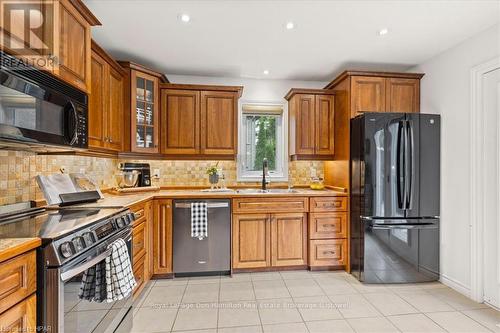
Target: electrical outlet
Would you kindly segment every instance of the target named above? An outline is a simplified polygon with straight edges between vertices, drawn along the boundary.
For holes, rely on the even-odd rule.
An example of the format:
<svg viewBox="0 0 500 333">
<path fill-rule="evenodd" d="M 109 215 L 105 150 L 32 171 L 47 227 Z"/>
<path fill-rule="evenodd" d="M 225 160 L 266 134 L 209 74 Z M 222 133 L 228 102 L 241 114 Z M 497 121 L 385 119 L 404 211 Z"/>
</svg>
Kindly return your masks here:
<svg viewBox="0 0 500 333">
<path fill-rule="evenodd" d="M 157 168 L 153 170 L 153 178 L 159 179 L 160 177 L 160 169 Z"/>
<path fill-rule="evenodd" d="M 86 170 L 85 168 L 80 168 L 79 173 L 84 174 L 85 174 Z"/>
</svg>

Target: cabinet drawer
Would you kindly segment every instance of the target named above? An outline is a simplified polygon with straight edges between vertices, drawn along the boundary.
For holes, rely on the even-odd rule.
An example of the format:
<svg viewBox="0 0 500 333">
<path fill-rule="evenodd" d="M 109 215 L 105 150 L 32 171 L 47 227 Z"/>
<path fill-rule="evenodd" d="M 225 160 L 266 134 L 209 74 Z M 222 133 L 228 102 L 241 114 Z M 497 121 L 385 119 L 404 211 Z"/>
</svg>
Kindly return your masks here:
<svg viewBox="0 0 500 333">
<path fill-rule="evenodd" d="M 310 212 L 322 212 L 343 211 L 347 211 L 347 197 L 312 197 L 310 200 Z"/>
<path fill-rule="evenodd" d="M 0 263 L 0 313 L 6 310 L 23 299 L 35 292 L 36 288 L 36 256 L 35 251 L 31 251 L 4 262 Z"/>
<path fill-rule="evenodd" d="M 330 240 L 311 240 L 310 243 L 310 261 L 309 259 L 310 266 L 337 266 L 346 264 L 347 256 L 347 241 L 344 239 L 332 239 Z"/>
<path fill-rule="evenodd" d="M 0 315 L 0 332 L 5 333 L 36 332 L 36 296 L 32 294 L 32 296 L 21 302 Z"/>
<path fill-rule="evenodd" d="M 288 197 L 286 198 L 237 198 L 233 199 L 233 213 L 277 213 L 300 212 L 308 212 L 308 197 Z"/>
<path fill-rule="evenodd" d="M 135 297 L 139 295 L 142 290 L 145 286 L 146 282 L 145 258 L 143 257 L 135 264 L 134 265 L 133 273 L 136 280 L 137 285 L 136 286 L 133 293 Z"/>
<path fill-rule="evenodd" d="M 336 212 L 334 213 L 310 213 L 309 222 L 309 239 L 319 239 L 342 238 L 347 238 L 347 213 L 343 212 Z"/>
<path fill-rule="evenodd" d="M 143 202 L 129 207 L 130 211 L 135 214 L 135 218 L 134 225 L 137 225 L 148 218 L 148 210 L 147 206 L 149 201 L 147 202 Z"/>
<path fill-rule="evenodd" d="M 134 265 L 138 260 L 143 258 L 147 251 L 146 249 L 147 239 L 146 226 L 146 222 L 141 222 L 141 223 L 134 225 L 133 230 L 132 246 L 133 260 Z"/>
</svg>

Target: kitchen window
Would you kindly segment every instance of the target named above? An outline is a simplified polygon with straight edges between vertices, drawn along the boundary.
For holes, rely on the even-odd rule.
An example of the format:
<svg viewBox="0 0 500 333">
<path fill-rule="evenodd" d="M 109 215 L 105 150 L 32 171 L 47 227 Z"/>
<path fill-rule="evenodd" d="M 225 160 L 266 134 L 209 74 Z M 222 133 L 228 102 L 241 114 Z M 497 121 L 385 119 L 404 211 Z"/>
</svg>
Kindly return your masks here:
<svg viewBox="0 0 500 333">
<path fill-rule="evenodd" d="M 283 104 L 241 103 L 240 124 L 239 152 L 238 157 L 238 181 L 260 181 L 262 178 L 262 169 L 263 159 L 267 157 L 268 163 L 269 175 L 268 179 L 271 181 L 288 181 L 288 167 L 286 155 L 285 124 L 285 107 Z"/>
</svg>

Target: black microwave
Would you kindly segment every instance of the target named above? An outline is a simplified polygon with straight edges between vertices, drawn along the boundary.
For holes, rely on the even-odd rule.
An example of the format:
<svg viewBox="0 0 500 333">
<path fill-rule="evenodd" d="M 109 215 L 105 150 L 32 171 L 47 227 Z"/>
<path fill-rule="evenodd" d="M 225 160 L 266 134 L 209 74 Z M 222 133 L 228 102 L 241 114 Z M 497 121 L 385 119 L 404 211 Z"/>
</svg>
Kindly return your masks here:
<svg viewBox="0 0 500 333">
<path fill-rule="evenodd" d="M 1 63 L 0 72 L 0 140 L 7 143 L 7 148 L 10 142 L 39 145 L 60 146 L 83 149 L 88 147 L 88 132 L 87 128 L 88 106 L 88 96 L 83 92 L 54 77 L 47 73 L 30 66 L 18 59 L 4 53 L 0 52 Z"/>
</svg>

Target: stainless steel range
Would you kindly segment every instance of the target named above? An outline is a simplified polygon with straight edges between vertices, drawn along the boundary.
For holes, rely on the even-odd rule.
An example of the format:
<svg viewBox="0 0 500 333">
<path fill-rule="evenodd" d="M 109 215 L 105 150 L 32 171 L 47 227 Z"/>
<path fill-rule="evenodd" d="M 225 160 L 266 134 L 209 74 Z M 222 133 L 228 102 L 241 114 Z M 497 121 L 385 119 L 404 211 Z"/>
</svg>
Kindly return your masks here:
<svg viewBox="0 0 500 333">
<path fill-rule="evenodd" d="M 109 254 L 108 245 L 120 238 L 124 239 L 132 257 L 131 244 L 132 239 L 131 226 L 135 216 L 126 209 L 120 208 L 66 208 L 56 210 L 34 209 L 24 210 L 0 216 L 0 237 L 41 237 L 43 246 L 37 251 L 37 315 L 38 321 L 37 326 L 46 332 L 113 332 L 123 320 L 131 316 L 132 295 L 115 303 L 98 303 L 80 299 L 79 293 L 83 272 L 104 260 Z"/>
</svg>

